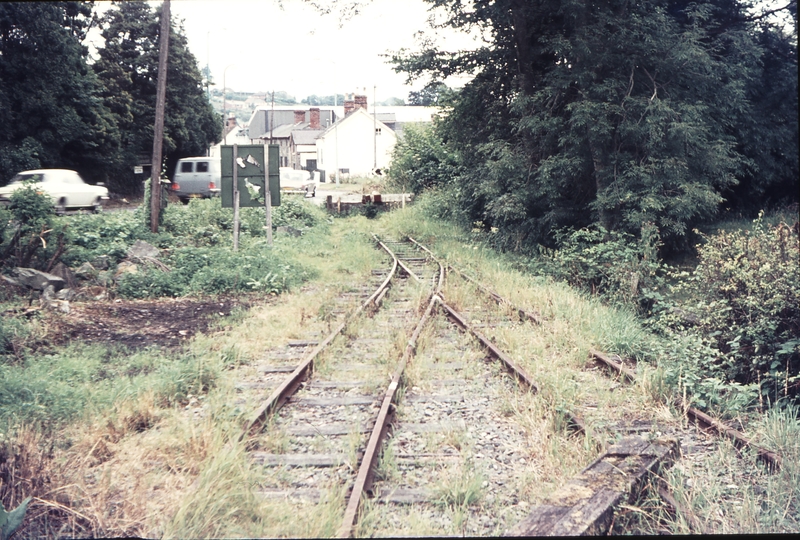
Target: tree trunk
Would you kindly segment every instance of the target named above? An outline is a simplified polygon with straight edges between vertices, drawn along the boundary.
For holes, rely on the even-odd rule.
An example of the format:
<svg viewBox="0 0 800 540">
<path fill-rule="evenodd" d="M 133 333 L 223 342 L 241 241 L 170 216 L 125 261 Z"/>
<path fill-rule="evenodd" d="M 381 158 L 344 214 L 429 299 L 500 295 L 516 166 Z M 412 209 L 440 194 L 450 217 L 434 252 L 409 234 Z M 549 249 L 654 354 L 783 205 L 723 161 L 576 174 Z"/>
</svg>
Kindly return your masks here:
<svg viewBox="0 0 800 540">
<path fill-rule="evenodd" d="M 527 20 L 525 11 L 529 3 L 525 0 L 514 0 L 511 5 L 512 21 L 514 32 L 514 38 L 517 54 L 518 72 L 520 79 L 520 90 L 526 95 L 532 95 L 534 91 L 533 62 L 531 55 L 532 44 L 531 43 L 531 28 L 530 21 Z"/>
</svg>

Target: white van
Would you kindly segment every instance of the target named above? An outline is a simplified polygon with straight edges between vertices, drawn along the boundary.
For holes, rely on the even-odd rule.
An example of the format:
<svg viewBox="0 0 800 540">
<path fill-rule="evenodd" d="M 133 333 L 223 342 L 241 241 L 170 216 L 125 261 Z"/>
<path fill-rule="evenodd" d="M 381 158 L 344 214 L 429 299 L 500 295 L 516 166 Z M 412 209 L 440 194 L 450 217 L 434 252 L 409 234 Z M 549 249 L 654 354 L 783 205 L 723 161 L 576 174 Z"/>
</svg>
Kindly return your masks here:
<svg viewBox="0 0 800 540">
<path fill-rule="evenodd" d="M 188 203 L 189 198 L 210 198 L 219 194 L 221 186 L 221 163 L 219 158 L 211 157 L 190 157 L 180 159 L 177 163 L 172 183 L 169 189 L 183 202 Z"/>
</svg>

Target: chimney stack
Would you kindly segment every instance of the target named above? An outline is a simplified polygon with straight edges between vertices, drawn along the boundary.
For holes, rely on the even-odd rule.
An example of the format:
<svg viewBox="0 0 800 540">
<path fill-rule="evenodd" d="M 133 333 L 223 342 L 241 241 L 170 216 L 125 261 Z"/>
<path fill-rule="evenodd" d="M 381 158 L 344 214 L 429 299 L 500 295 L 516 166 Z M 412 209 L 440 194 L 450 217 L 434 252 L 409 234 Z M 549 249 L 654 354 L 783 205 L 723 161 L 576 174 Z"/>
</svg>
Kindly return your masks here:
<svg viewBox="0 0 800 540">
<path fill-rule="evenodd" d="M 310 129 L 318 130 L 321 129 L 320 118 L 320 110 L 317 106 L 309 109 L 310 115 Z"/>
<path fill-rule="evenodd" d="M 355 101 L 351 99 L 350 100 L 346 99 L 345 98 L 344 105 L 344 115 L 346 116 L 348 115 L 355 110 L 356 106 L 355 105 Z"/>
<path fill-rule="evenodd" d="M 294 113 L 294 122 L 295 124 L 304 122 L 305 120 L 305 111 L 303 110 L 295 110 Z"/>
<path fill-rule="evenodd" d="M 367 100 L 367 96 L 365 95 L 354 95 L 355 108 L 362 108 L 366 111 L 368 111 Z"/>
</svg>

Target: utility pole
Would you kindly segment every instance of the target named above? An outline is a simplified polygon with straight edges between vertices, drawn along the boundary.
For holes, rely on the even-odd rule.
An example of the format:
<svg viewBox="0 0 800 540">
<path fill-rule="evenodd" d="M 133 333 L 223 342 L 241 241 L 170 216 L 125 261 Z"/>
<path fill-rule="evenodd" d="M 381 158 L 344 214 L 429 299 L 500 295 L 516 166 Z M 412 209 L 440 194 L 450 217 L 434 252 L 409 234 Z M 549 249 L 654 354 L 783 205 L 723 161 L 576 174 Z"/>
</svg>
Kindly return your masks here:
<svg viewBox="0 0 800 540">
<path fill-rule="evenodd" d="M 373 174 L 377 169 L 377 113 L 376 90 L 376 84 L 373 87 L 373 127 L 374 151 Z"/>
<path fill-rule="evenodd" d="M 151 185 L 150 218 L 151 233 L 158 233 L 161 199 L 161 182 L 162 144 L 163 140 L 164 124 L 165 95 L 170 25 L 170 0 L 164 0 L 162 4 L 160 33 L 159 37 L 160 43 L 159 54 L 157 89 L 153 147 L 151 163 Z"/>
<path fill-rule="evenodd" d="M 274 111 L 275 101 L 274 99 L 275 95 L 275 91 L 273 89 L 271 99 L 271 116 L 269 124 L 270 126 L 270 131 L 269 144 L 273 144 L 273 135 L 274 119 L 274 115 L 275 109 Z"/>
</svg>

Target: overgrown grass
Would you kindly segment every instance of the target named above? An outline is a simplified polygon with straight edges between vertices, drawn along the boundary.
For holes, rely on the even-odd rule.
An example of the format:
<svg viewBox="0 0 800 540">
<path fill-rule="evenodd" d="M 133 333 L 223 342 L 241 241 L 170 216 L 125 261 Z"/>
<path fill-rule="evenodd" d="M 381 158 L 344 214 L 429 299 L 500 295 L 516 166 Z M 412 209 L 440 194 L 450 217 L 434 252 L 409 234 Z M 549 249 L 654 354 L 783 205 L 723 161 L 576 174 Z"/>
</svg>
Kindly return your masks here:
<svg viewBox="0 0 800 540">
<path fill-rule="evenodd" d="M 52 432 L 74 421 L 95 416 L 113 408 L 114 404 L 130 400 L 148 392 L 161 407 L 167 408 L 183 403 L 189 394 L 200 395 L 214 385 L 219 373 L 219 367 L 192 353 L 177 353 L 171 357 L 158 350 L 128 351 L 124 349 L 97 345 L 86 346 L 71 345 L 52 354 L 30 357 L 23 363 L 12 365 L 0 364 L 0 407 L 3 411 L 0 427 L 0 431 L 11 437 L 17 426 L 29 426 L 45 432 Z"/>
<path fill-rule="evenodd" d="M 652 335 L 632 308 L 613 308 L 548 276 L 534 274 L 519 259 L 487 248 L 480 237 L 466 229 L 431 218 L 432 203 L 422 204 L 369 220 L 362 216 L 334 220 L 295 207 L 289 223 L 305 232 L 298 238 L 276 234 L 274 248 L 266 250 L 259 214 L 249 219 L 240 254 L 269 251 L 271 263 L 287 265 L 288 289 L 295 292 L 221 322 L 211 335 L 197 336 L 182 353 L 171 355 L 147 351 L 130 354 L 116 348 L 70 346 L 39 355 L 15 354 L 15 348 L 36 336 L 37 329 L 17 318 L 0 320 L 0 349 L 6 352 L 0 367 L 1 435 L 4 474 L 28 479 L 15 485 L 0 484 L 0 496 L 7 507 L 31 493 L 40 499 L 32 508 L 39 517 L 24 533 L 58 535 L 61 526 L 79 536 L 261 537 L 334 535 L 341 519 L 342 493 L 334 485 L 314 511 L 281 502 L 261 500 L 255 492 L 265 472 L 249 463 L 237 438 L 252 403 L 239 403 L 234 382 L 271 346 L 327 333 L 331 302 L 346 281 L 367 274 L 382 257 L 372 246 L 371 232 L 398 237 L 408 234 L 432 247 L 440 256 L 526 309 L 538 311 L 547 322 L 540 327 L 525 324 L 521 331 L 497 331 L 497 337 L 540 385 L 540 393 L 506 397 L 502 407 L 521 425 L 540 456 L 525 467 L 514 487 L 522 500 L 537 502 L 558 487 L 560 480 L 581 469 L 605 441 L 569 435 L 563 412 L 590 401 L 607 410 L 665 412 L 661 401 L 680 393 L 668 361 L 669 355 L 704 354 L 689 340 L 667 349 L 670 338 Z M 197 201 L 167 214 L 163 236 L 152 237 L 135 224 L 136 215 L 115 214 L 107 221 L 79 215 L 84 241 L 73 253 L 75 264 L 105 255 L 114 266 L 137 237 L 164 248 L 169 274 L 154 267 L 145 273 L 184 276 L 188 285 L 217 259 L 227 263 L 226 274 L 259 281 L 257 274 L 247 277 L 230 269 L 239 264 L 270 272 L 267 262 L 229 255 L 226 216 L 209 201 Z M 797 531 L 798 433 L 796 409 L 776 410 L 751 426 L 762 444 L 782 452 L 789 465 L 776 476 L 763 475 L 754 463 L 751 487 L 722 504 L 730 494 L 722 480 L 680 495 L 697 516 L 709 516 L 710 532 Z M 623 399 L 607 389 L 609 381 L 584 369 L 590 346 L 639 359 L 644 377 Z M 457 526 L 460 512 L 480 495 L 472 474 L 451 477 L 449 502 Z M 653 518 L 642 522 L 640 530 L 688 532 L 678 520 L 670 521 L 661 504 L 653 500 Z M 404 530 L 420 534 L 431 533 L 425 517 L 411 512 Z M 724 448 L 706 474 L 733 466 L 733 449 Z M 369 530 L 378 508 L 367 504 L 359 530 Z M 408 380 L 424 385 L 420 368 L 412 365 Z M 457 304 L 469 305 L 474 295 L 450 293 Z M 391 476 L 391 452 L 387 452 L 383 475 Z M 466 444 L 450 433 L 451 446 Z M 674 492 L 685 478 L 676 474 Z M 729 394 L 721 394 L 723 401 L 736 402 Z M 425 333 L 417 347 L 427 347 Z M 714 518 L 720 507 L 725 518 Z M 276 435 L 275 445 L 287 443 Z M 405 347 L 398 337 L 394 348 Z M 719 494 L 716 502 L 706 495 Z"/>
<path fill-rule="evenodd" d="M 800 528 L 800 421 L 797 407 L 774 407 L 752 425 L 759 443 L 778 452 L 784 458 L 781 470 L 774 472 L 768 471 L 751 450 L 740 451 L 726 441 L 711 455 L 700 461 L 690 458 L 682 460 L 663 473 L 661 479 L 680 507 L 676 510 L 664 505 L 653 488 L 630 505 L 625 507 L 616 521 L 613 532 L 625 534 L 741 534 L 797 533 Z"/>
</svg>

